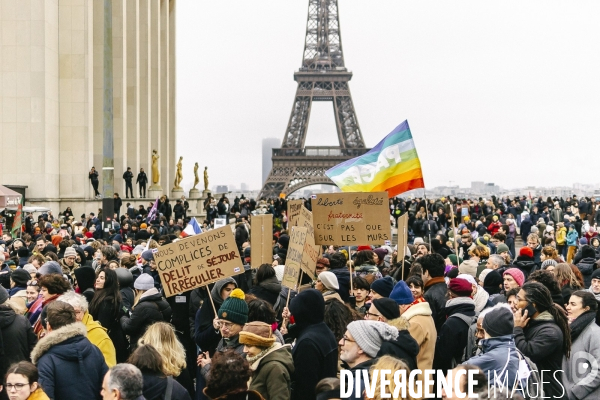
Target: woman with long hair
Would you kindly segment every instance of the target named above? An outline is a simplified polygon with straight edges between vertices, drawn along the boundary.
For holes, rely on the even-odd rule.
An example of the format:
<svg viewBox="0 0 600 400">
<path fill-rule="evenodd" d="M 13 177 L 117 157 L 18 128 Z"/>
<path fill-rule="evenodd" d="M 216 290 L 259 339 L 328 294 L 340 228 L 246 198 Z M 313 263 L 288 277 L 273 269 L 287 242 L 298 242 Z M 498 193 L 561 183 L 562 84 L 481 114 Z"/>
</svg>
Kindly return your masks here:
<svg viewBox="0 0 600 400">
<path fill-rule="evenodd" d="M 594 358 L 596 363 L 600 363 L 600 329 L 595 322 L 598 305 L 594 294 L 588 291 L 574 291 L 567 305 L 567 310 L 570 323 L 570 331 L 572 343 L 571 351 L 572 357 L 563 357 L 562 364 L 563 376 L 562 380 L 568 399 L 600 399 L 600 376 L 594 373 L 595 378 L 590 381 L 582 382 L 583 378 L 591 375 L 593 370 L 589 359 L 574 356 L 580 352 Z"/>
<path fill-rule="evenodd" d="M 281 291 L 281 285 L 277 279 L 274 269 L 271 264 L 266 263 L 259 266 L 257 270 L 254 286 L 250 289 L 249 294 L 252 294 L 259 298 L 269 302 L 272 306 L 275 305 Z"/>
<path fill-rule="evenodd" d="M 575 274 L 572 270 L 569 264 L 564 263 L 560 263 L 555 266 L 554 274 L 559 286 L 560 286 L 563 299 L 561 305 L 564 305 L 568 303 L 572 293 L 575 291 L 582 289 L 582 286 L 577 278 Z"/>
<path fill-rule="evenodd" d="M 10 400 L 49 400 L 49 397 L 46 395 L 38 382 L 39 378 L 38 370 L 35 365 L 27 361 L 22 361 L 17 363 L 10 365 L 5 376 L 4 382 L 5 382 L 4 388 Z"/>
<path fill-rule="evenodd" d="M 539 370 L 555 371 L 551 378 L 543 382 L 544 395 L 550 397 L 561 396 L 563 389 L 560 383 L 561 375 L 558 371 L 561 369 L 563 356 L 570 357 L 571 339 L 567 317 L 564 311 L 553 302 L 550 292 L 545 286 L 537 282 L 528 282 L 522 286 L 517 296 L 517 309 L 514 315 L 514 327 L 515 343 L 518 349 L 535 363 Z"/>
<path fill-rule="evenodd" d="M 167 398 L 168 384 L 170 380 L 172 381 L 171 400 L 191 400 L 191 397 L 187 390 L 164 371 L 164 365 L 162 356 L 152 345 L 146 344 L 140 346 L 132 353 L 127 362 L 137 367 L 142 372 L 143 380 L 143 395 L 146 400 L 162 400 Z"/>
<path fill-rule="evenodd" d="M 71 289 L 70 285 L 62 275 L 58 274 L 48 274 L 43 276 L 37 281 L 40 289 L 40 297 L 31 304 L 26 315 L 33 326 L 34 332 L 40 339 L 43 332 L 43 329 L 40 318 L 42 309 L 61 295 Z"/>
<path fill-rule="evenodd" d="M 93 319 L 99 322 L 107 331 L 110 338 L 114 344 L 118 363 L 124 362 L 129 355 L 127 342 L 119 321 L 122 314 L 122 301 L 120 293 L 117 275 L 115 271 L 109 268 L 99 269 L 96 275 L 95 288 L 95 292 L 89 307 L 89 312 Z"/>
<path fill-rule="evenodd" d="M 174 327 L 170 324 L 165 322 L 158 322 L 151 324 L 138 342 L 138 345 L 148 344 L 154 347 L 161 356 L 163 363 L 163 370 L 166 375 L 175 378 L 189 392 L 192 397 L 194 396 L 194 385 L 186 367 L 187 366 L 185 349 L 181 343 L 177 338 Z"/>
</svg>

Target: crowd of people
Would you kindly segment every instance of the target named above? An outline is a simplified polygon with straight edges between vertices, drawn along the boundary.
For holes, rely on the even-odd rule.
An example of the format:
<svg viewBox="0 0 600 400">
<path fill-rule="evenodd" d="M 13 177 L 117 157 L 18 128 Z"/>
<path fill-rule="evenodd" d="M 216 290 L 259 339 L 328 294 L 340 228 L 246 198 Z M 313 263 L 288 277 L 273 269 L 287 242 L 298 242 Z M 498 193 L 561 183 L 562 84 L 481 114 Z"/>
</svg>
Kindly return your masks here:
<svg viewBox="0 0 600 400">
<path fill-rule="evenodd" d="M 600 239 L 595 229 L 600 212 L 594 200 L 573 198 L 565 199 L 497 198 L 472 200 L 454 199 L 390 199 L 390 226 L 396 225 L 399 217 L 408 214 L 408 246 L 401 252 L 391 245 L 323 246 L 314 276 L 302 273 L 297 291 L 282 285 L 289 241 L 285 199 L 255 201 L 236 198 L 230 208 L 227 198 L 207 201 L 207 208 L 216 207 L 213 216 L 234 220 L 236 241 L 245 266 L 240 274 L 165 299 L 152 249 L 177 241 L 188 219 L 182 199 L 174 220 L 166 197 L 153 220 L 147 220 L 147 213 L 128 209 L 105 238 L 97 215 L 91 214 L 76 221 L 70 207 L 56 217 L 49 213 L 27 218 L 20 238 L 4 235 L 0 243 L 0 374 L 3 378 L 0 399 L 295 399 L 339 399 L 342 384 L 340 371 L 347 370 L 359 378 L 346 399 L 381 398 L 380 384 L 393 393 L 396 383 L 378 381 L 374 396 L 368 396 L 365 378 L 380 370 L 420 370 L 418 385 L 425 384 L 425 371 L 473 370 L 479 375 L 478 398 L 537 398 L 600 399 L 600 376 L 595 376 L 600 358 L 600 268 Z M 252 265 L 249 221 L 256 212 L 274 214 L 273 263 Z M 443 398 L 456 398 L 454 391 L 444 388 Z M 203 228 L 211 230 L 211 221 L 206 220 Z"/>
</svg>

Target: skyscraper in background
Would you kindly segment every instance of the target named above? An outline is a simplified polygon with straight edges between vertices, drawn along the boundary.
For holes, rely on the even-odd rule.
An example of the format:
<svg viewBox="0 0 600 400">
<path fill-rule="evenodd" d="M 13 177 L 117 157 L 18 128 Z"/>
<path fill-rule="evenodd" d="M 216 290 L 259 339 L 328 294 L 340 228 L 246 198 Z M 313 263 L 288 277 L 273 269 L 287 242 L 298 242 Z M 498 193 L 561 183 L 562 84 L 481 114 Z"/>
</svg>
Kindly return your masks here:
<svg viewBox="0 0 600 400">
<path fill-rule="evenodd" d="M 272 167 L 272 149 L 277 148 L 281 146 L 281 140 L 276 138 L 266 138 L 262 140 L 262 180 L 261 187 L 267 179 Z"/>
</svg>

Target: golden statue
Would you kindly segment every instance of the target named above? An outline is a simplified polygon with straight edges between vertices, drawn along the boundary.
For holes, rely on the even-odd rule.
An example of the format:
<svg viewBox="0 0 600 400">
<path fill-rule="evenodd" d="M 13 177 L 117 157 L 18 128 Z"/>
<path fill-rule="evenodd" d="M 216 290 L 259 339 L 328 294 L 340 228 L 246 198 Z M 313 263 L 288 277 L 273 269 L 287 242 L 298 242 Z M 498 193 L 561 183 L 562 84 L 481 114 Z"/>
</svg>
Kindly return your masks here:
<svg viewBox="0 0 600 400">
<path fill-rule="evenodd" d="M 182 161 L 183 157 L 180 157 L 178 162 L 176 166 L 176 171 L 174 185 L 173 189 L 181 189 L 180 184 L 183 178 L 182 173 Z"/>
<path fill-rule="evenodd" d="M 196 187 L 199 182 L 198 170 L 199 166 L 197 162 L 196 162 L 194 166 L 194 184 L 192 189 L 196 189 Z"/>
<path fill-rule="evenodd" d="M 152 181 L 153 185 L 159 185 L 160 178 L 158 161 L 159 157 L 158 153 L 157 155 L 157 150 L 153 150 L 152 153 L 152 167 L 151 165 L 152 173 Z"/>
<path fill-rule="evenodd" d="M 207 191 L 208 191 L 209 182 L 208 179 L 208 175 L 207 168 L 205 165 L 204 176 L 204 190 Z"/>
</svg>

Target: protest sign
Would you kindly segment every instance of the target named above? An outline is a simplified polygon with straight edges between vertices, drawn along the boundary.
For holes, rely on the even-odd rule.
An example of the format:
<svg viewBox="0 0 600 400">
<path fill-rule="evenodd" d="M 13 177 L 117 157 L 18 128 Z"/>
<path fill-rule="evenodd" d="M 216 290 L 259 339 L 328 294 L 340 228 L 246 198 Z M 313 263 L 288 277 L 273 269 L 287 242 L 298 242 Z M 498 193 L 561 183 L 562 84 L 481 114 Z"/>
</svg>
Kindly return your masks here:
<svg viewBox="0 0 600 400">
<path fill-rule="evenodd" d="M 307 233 L 307 228 L 295 226 L 291 228 L 290 237 L 287 254 L 283 278 L 281 284 L 291 289 L 296 290 L 301 268 L 301 264 Z"/>
<path fill-rule="evenodd" d="M 315 244 L 330 245 L 361 245 L 374 244 L 383 245 L 386 240 L 391 240 L 390 227 L 389 202 L 387 192 L 374 192 L 370 193 L 348 193 L 318 194 L 316 200 L 312 202 L 312 206 L 315 229 Z"/>
<path fill-rule="evenodd" d="M 397 257 L 396 261 L 399 262 L 405 258 L 406 252 L 406 247 L 408 239 L 408 213 L 403 214 L 405 215 L 400 216 L 397 220 Z"/>
<path fill-rule="evenodd" d="M 316 263 L 321 253 L 321 245 L 315 245 L 314 238 L 313 216 L 311 212 L 303 206 L 302 207 L 299 216 L 295 220 L 297 226 L 307 228 L 307 234 L 302 256 L 301 266 L 302 270 L 312 278 L 316 277 Z"/>
<path fill-rule="evenodd" d="M 251 267 L 256 268 L 265 263 L 271 264 L 273 260 L 273 248 L 272 244 L 273 236 L 273 214 L 265 214 L 263 215 L 256 215 L 251 217 Z"/>
<path fill-rule="evenodd" d="M 239 255 L 233 234 L 230 228 L 226 226 L 221 228 L 204 232 L 158 248 L 154 255 L 163 289 L 166 297 L 197 288 L 240 273 L 244 271 L 243 264 Z"/>
<path fill-rule="evenodd" d="M 289 200 L 287 203 L 287 209 L 288 225 L 291 226 L 296 226 L 295 220 L 299 215 L 303 206 L 304 202 L 303 200 Z"/>
<path fill-rule="evenodd" d="M 226 219 L 224 218 L 215 218 L 214 223 L 214 228 L 216 229 L 222 227 L 226 225 Z"/>
</svg>

